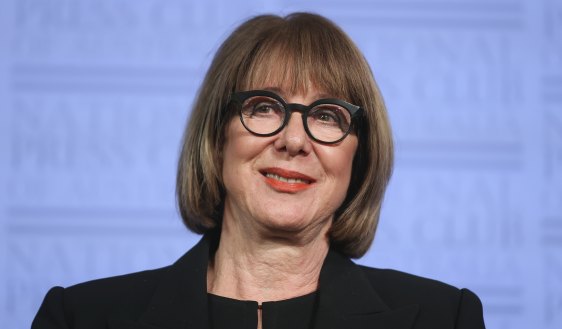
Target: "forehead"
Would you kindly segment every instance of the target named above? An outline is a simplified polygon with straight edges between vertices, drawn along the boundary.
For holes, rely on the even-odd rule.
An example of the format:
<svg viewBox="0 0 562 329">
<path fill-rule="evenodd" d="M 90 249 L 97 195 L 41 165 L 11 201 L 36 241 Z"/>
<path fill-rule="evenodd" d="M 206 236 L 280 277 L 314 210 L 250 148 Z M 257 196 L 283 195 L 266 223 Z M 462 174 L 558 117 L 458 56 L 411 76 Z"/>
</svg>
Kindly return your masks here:
<svg viewBox="0 0 562 329">
<path fill-rule="evenodd" d="M 341 65 L 336 62 L 329 65 L 321 63 L 314 64 L 314 56 L 299 56 L 291 52 L 287 53 L 280 49 L 272 49 L 257 55 L 245 73 L 239 89 L 244 90 L 267 89 L 278 93 L 282 96 L 291 95 L 304 95 L 313 93 L 320 97 L 335 97 L 345 99 L 349 99 L 348 86 L 345 79 L 337 78 L 342 76 L 342 71 L 343 67 L 334 67 Z"/>
<path fill-rule="evenodd" d="M 311 102 L 315 100 L 329 98 L 339 98 L 333 95 L 315 87 L 312 83 L 307 90 L 300 90 L 300 87 L 297 91 L 293 90 L 287 86 L 278 86 L 275 84 L 267 83 L 263 84 L 259 84 L 255 83 L 251 88 L 251 90 L 263 90 L 270 91 L 278 95 L 287 101 L 290 101 L 290 98 L 295 97 L 300 97 L 304 99 L 309 99 Z"/>
</svg>

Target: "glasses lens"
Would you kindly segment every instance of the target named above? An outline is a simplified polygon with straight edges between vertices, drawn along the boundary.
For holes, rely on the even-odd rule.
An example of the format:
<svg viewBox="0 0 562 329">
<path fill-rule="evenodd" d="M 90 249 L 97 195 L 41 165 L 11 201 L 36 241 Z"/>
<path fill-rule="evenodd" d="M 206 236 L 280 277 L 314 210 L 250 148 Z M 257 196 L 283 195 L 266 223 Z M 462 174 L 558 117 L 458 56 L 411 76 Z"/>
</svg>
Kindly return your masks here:
<svg viewBox="0 0 562 329">
<path fill-rule="evenodd" d="M 324 142 L 333 142 L 339 140 L 348 133 L 351 125 L 351 113 L 345 108 L 335 104 L 322 104 L 312 108 L 308 115 L 307 123 L 310 133 L 317 139 Z"/>
<path fill-rule="evenodd" d="M 242 120 L 246 128 L 252 132 L 258 134 L 269 134 L 274 132 L 282 126 L 284 120 L 285 112 L 283 105 L 273 98 L 265 96 L 255 96 L 247 99 L 242 105 L 241 114 Z"/>
</svg>

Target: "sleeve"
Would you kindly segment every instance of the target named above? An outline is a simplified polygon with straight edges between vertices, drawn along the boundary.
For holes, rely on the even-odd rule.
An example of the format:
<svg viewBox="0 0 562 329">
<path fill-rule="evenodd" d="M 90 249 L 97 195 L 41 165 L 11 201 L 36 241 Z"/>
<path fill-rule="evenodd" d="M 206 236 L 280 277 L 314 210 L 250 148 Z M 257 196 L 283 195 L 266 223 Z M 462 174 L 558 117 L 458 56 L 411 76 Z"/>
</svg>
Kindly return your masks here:
<svg viewBox="0 0 562 329">
<path fill-rule="evenodd" d="M 69 329 L 64 310 L 64 288 L 60 287 L 54 287 L 49 290 L 42 303 L 31 325 L 31 329 Z"/>
<path fill-rule="evenodd" d="M 482 304 L 479 298 L 471 291 L 467 289 L 462 289 L 458 308 L 455 329 L 485 329 Z"/>
</svg>

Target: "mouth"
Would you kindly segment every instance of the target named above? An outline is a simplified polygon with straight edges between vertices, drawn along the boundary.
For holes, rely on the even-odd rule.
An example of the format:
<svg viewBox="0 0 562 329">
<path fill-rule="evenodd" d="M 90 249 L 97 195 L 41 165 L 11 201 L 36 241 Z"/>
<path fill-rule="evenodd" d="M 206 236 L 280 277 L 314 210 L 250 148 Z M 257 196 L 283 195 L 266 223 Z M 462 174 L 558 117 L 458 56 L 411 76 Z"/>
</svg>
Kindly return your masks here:
<svg viewBox="0 0 562 329">
<path fill-rule="evenodd" d="M 287 170 L 279 168 L 267 168 L 259 171 L 265 178 L 266 183 L 271 187 L 276 190 L 281 192 L 294 193 L 309 188 L 315 181 L 314 179 L 308 176 L 298 172 L 292 171 Z"/>
<path fill-rule="evenodd" d="M 287 178 L 276 174 L 270 173 L 265 173 L 265 175 L 263 176 L 270 178 L 281 181 L 282 182 L 293 184 L 297 183 L 304 184 L 310 184 L 310 180 L 306 180 L 298 178 Z"/>
</svg>

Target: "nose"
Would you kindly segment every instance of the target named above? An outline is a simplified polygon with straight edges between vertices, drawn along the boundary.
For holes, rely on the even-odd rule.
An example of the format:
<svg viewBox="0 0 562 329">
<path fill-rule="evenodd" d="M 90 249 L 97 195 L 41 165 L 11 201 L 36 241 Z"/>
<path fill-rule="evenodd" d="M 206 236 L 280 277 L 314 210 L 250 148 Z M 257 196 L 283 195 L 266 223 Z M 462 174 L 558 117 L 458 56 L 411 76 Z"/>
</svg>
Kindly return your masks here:
<svg viewBox="0 0 562 329">
<path fill-rule="evenodd" d="M 312 145 L 303 125 L 302 114 L 293 112 L 291 115 L 287 124 L 277 136 L 279 137 L 273 142 L 277 150 L 282 151 L 286 151 L 290 156 L 305 155 L 310 153 L 312 149 Z"/>
</svg>

